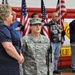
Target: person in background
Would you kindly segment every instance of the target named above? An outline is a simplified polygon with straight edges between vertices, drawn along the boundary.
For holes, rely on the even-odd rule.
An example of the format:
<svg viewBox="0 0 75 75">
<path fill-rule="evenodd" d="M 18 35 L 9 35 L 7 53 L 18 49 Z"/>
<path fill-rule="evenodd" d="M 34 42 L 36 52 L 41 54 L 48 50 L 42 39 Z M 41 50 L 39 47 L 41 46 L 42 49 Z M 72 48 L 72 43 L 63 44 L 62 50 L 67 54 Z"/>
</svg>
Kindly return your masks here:
<svg viewBox="0 0 75 75">
<path fill-rule="evenodd" d="M 24 56 L 25 61 L 22 66 L 23 66 L 23 71 L 24 75 L 47 75 L 47 67 L 46 62 L 47 50 L 50 49 L 50 40 L 45 36 L 40 34 L 41 29 L 42 25 L 41 20 L 38 18 L 34 18 L 30 19 L 30 25 L 31 33 L 23 37 L 22 36 L 21 43 L 21 50 Z M 51 69 L 52 67 L 51 68 L 51 63 L 50 61 L 50 75 L 53 75 L 53 70 Z"/>
<path fill-rule="evenodd" d="M 11 26 L 11 27 L 20 38 L 22 37 L 21 31 L 22 33 L 24 30 L 24 26 L 22 24 L 21 25 L 19 21 L 17 21 L 16 11 L 15 13 L 15 11 L 12 11 L 13 18 L 13 22 Z"/>
<path fill-rule="evenodd" d="M 63 39 L 62 39 L 65 34 L 63 34 L 64 33 L 64 31 L 61 25 L 58 23 L 58 15 L 57 12 L 54 12 L 52 13 L 52 20 L 49 23 L 50 24 L 50 40 L 51 40 L 51 46 L 52 46 L 52 56 L 53 56 L 53 62 L 54 62 L 54 71 L 53 72 L 54 74 L 60 74 L 61 72 L 59 72 L 57 66 L 59 55 L 60 54 L 61 46 L 63 46 Z M 62 35 L 63 35 L 63 36 Z"/>
<path fill-rule="evenodd" d="M 73 20 L 73 21 L 69 23 L 70 31 L 70 40 L 71 52 L 72 52 L 71 56 L 72 64 L 71 62 L 72 72 L 74 72 L 75 74 L 75 20 Z"/>
<path fill-rule="evenodd" d="M 21 32 L 25 31 L 24 30 L 24 26 L 19 23 L 21 22 L 17 21 L 17 15 L 15 11 L 12 11 L 13 18 L 12 22 L 13 20 L 13 22 L 11 26 L 11 27 L 21 40 L 22 36 Z M 19 65 L 20 71 L 20 75 L 24 75 L 23 74 L 22 64 Z"/>
<path fill-rule="evenodd" d="M 17 16 L 15 11 L 12 11 L 13 19 L 12 18 L 13 23 L 17 20 Z"/>
<path fill-rule="evenodd" d="M 19 68 L 19 64 L 23 63 L 24 61 L 23 55 L 21 53 L 20 55 L 20 51 L 21 45 L 20 47 L 21 43 L 20 40 L 16 34 L 15 34 L 13 30 L 11 30 L 10 25 L 12 22 L 13 17 L 12 14 L 12 8 L 9 6 L 5 4 L 1 4 L 0 7 L 0 75 L 20 75 L 19 71 L 20 73 Z"/>
<path fill-rule="evenodd" d="M 35 13 L 32 13 L 31 18 L 39 18 L 39 16 L 37 12 L 33 12 Z"/>
</svg>

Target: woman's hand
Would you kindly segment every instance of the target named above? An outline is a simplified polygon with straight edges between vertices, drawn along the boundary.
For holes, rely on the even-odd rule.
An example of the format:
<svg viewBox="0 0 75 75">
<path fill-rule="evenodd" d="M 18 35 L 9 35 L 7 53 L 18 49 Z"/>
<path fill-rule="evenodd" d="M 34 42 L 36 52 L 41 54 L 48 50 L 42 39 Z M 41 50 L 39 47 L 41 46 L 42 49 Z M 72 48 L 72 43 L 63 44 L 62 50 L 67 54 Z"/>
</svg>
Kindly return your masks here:
<svg viewBox="0 0 75 75">
<path fill-rule="evenodd" d="M 20 58 L 18 61 L 19 64 L 22 64 L 24 62 L 24 58 L 22 54 L 21 53 Z"/>
</svg>

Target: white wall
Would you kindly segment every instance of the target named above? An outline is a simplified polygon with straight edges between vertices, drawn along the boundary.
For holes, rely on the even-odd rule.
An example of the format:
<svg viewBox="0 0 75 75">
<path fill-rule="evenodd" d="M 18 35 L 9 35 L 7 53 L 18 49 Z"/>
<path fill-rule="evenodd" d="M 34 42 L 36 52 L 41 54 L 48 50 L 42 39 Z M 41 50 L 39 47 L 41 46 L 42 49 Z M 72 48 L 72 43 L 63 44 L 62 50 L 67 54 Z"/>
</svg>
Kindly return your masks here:
<svg viewBox="0 0 75 75">
<path fill-rule="evenodd" d="M 26 0 L 27 7 L 32 7 L 36 8 L 39 7 L 40 9 L 41 5 L 41 0 Z M 47 8 L 56 8 L 57 0 L 44 0 L 45 6 Z M 65 0 L 66 9 L 67 8 L 75 9 L 75 0 Z M 8 0 L 9 5 L 16 7 L 21 7 L 21 1 L 23 0 Z M 0 0 L 0 5 L 2 2 L 2 0 Z"/>
</svg>

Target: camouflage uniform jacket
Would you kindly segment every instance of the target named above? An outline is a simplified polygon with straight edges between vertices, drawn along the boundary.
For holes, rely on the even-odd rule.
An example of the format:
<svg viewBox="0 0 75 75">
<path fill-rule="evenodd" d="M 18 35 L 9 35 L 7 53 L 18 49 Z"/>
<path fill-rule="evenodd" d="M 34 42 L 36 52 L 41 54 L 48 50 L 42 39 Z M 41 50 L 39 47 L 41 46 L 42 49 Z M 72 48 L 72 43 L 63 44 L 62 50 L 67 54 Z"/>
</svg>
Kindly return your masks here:
<svg viewBox="0 0 75 75">
<path fill-rule="evenodd" d="M 21 41 L 21 44 L 22 52 L 24 56 L 25 60 L 23 64 L 23 71 L 24 75 L 47 75 L 47 71 L 46 60 L 46 56 L 47 50 L 50 46 L 50 40 L 44 36 L 42 35 L 41 34 L 38 40 L 34 40 L 33 36 L 30 34 L 28 35 L 23 37 Z"/>
</svg>

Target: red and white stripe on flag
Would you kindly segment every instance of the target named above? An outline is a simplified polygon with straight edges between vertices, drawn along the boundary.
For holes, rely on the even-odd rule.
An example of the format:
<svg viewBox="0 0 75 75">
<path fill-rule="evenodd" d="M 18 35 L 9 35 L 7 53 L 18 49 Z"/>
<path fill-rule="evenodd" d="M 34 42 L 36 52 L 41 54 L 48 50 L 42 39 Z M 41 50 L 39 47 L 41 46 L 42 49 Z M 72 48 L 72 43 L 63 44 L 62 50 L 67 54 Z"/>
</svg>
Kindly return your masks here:
<svg viewBox="0 0 75 75">
<path fill-rule="evenodd" d="M 23 26 L 24 24 L 24 29 L 23 36 L 28 34 L 30 30 L 30 26 L 29 23 L 27 10 L 26 5 L 26 1 L 24 0 L 22 0 L 22 9 L 21 16 L 21 20 L 20 21 Z"/>
<path fill-rule="evenodd" d="M 63 24 L 65 15 L 66 15 L 67 11 L 65 4 L 65 1 L 63 0 L 58 0 L 56 10 L 58 14 L 58 21 L 60 24 L 60 26 L 61 24 L 63 28 L 64 28 Z"/>
<path fill-rule="evenodd" d="M 42 19 L 43 24 L 49 23 L 48 22 L 48 14 L 46 13 L 45 4 L 44 6 L 44 2 L 45 1 L 41 0 L 41 7 Z M 50 36 L 48 35 L 50 35 L 49 31 L 49 27 L 45 26 L 43 26 L 42 30 L 43 28 L 43 33 L 46 37 L 50 38 Z"/>
<path fill-rule="evenodd" d="M 50 37 L 49 27 L 45 26 L 43 26 L 43 33 L 47 38 L 51 38 Z M 44 21 L 42 22 L 45 24 L 49 23 L 48 19 L 48 15 L 46 15 L 46 17 Z"/>
</svg>

